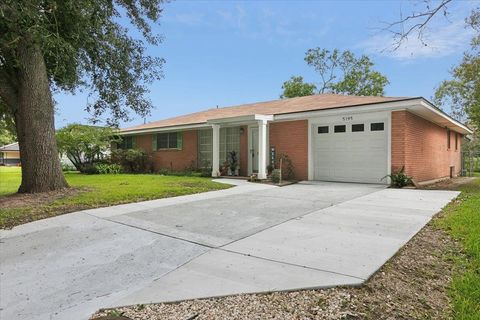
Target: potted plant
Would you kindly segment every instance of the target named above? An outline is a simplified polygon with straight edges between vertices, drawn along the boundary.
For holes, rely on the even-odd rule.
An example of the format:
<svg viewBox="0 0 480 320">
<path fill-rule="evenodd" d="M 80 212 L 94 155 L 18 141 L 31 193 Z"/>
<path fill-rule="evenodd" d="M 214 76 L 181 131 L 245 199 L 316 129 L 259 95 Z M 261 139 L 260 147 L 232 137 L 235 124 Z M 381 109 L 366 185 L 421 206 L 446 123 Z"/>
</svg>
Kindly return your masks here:
<svg viewBox="0 0 480 320">
<path fill-rule="evenodd" d="M 236 151 L 231 151 L 228 153 L 228 157 L 229 167 L 231 175 L 239 176 L 238 175 L 238 169 L 239 171 L 238 164 L 238 155 Z"/>
<path fill-rule="evenodd" d="M 274 166 L 271 164 L 270 163 L 267 167 L 267 175 L 269 176 L 271 175 L 273 170 L 274 170 Z"/>
<path fill-rule="evenodd" d="M 221 175 L 224 176 L 229 175 L 230 168 L 229 168 L 230 166 L 228 161 L 225 161 L 221 167 L 220 170 Z"/>
</svg>

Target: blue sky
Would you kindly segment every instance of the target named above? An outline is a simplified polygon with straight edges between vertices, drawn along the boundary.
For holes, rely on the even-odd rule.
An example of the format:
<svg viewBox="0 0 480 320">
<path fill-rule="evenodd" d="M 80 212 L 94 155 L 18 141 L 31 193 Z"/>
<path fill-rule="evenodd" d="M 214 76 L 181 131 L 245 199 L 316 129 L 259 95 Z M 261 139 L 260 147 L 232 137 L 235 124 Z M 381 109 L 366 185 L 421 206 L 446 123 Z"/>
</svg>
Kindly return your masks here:
<svg viewBox="0 0 480 320">
<path fill-rule="evenodd" d="M 399 18 L 400 12 L 409 13 L 415 4 L 409 1 L 175 1 L 167 4 L 159 26 L 155 26 L 155 31 L 164 37 L 163 43 L 156 47 L 149 48 L 149 54 L 165 58 L 164 79 L 153 84 L 149 96 L 155 107 L 147 121 L 152 121 L 215 107 L 278 99 L 281 92 L 281 84 L 293 75 L 301 75 L 309 82 L 318 82 L 319 78 L 303 59 L 306 51 L 313 47 L 348 49 L 359 55 L 369 54 L 375 63 L 375 69 L 386 75 L 391 83 L 386 89 L 386 96 L 423 96 L 429 100 L 440 81 L 449 77 L 448 70 L 460 61 L 463 51 L 467 48 L 471 35 L 465 27 L 463 19 L 478 2 L 459 0 L 450 6 L 450 16 L 448 20 L 441 18 L 434 21 L 427 34 L 430 47 L 425 47 L 414 38 L 395 52 L 390 51 L 392 38 L 388 33 L 379 31 L 383 21 L 393 21 Z M 57 107 L 56 122 L 57 129 L 71 122 L 88 123 L 89 115 L 84 109 L 88 99 L 87 93 L 74 95 L 56 94 Z M 120 125 L 127 126 L 142 123 L 143 119 L 132 114 L 132 120 Z"/>
</svg>

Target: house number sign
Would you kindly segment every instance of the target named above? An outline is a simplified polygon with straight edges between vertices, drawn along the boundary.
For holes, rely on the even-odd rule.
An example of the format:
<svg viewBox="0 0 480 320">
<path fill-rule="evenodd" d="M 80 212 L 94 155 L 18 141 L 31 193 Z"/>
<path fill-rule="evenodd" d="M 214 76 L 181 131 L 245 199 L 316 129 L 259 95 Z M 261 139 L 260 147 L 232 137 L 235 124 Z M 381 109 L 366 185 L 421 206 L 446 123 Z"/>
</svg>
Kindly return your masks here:
<svg viewBox="0 0 480 320">
<path fill-rule="evenodd" d="M 343 116 L 342 119 L 344 121 L 352 121 L 353 120 L 353 116 Z"/>
</svg>

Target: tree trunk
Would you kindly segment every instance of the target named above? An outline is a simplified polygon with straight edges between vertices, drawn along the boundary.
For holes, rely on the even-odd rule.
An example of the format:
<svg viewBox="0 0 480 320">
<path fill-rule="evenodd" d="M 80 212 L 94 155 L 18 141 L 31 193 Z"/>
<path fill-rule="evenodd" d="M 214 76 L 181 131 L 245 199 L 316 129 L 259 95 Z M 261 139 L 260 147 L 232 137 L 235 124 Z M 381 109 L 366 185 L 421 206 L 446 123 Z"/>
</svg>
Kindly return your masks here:
<svg viewBox="0 0 480 320">
<path fill-rule="evenodd" d="M 34 193 L 61 189 L 68 186 L 62 171 L 55 137 L 54 118 L 54 107 L 44 60 L 40 47 L 25 40 L 18 48 L 17 55 L 19 62 L 17 77 L 18 81 L 17 104 L 14 114 L 21 157 L 22 173 L 22 181 L 18 193 Z"/>
</svg>

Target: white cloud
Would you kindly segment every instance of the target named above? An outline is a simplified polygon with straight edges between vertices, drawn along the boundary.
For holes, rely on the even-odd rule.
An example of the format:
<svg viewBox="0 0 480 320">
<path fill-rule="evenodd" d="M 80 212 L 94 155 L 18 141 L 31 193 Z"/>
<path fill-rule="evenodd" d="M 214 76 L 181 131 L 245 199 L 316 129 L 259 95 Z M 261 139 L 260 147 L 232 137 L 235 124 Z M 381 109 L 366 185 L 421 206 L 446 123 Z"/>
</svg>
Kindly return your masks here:
<svg viewBox="0 0 480 320">
<path fill-rule="evenodd" d="M 423 41 L 415 34 L 410 35 L 402 44 L 399 48 L 395 49 L 395 40 L 391 34 L 378 34 L 359 44 L 358 47 L 363 48 L 368 54 L 376 54 L 385 56 L 400 60 L 410 60 L 420 58 L 438 58 L 464 51 L 469 44 L 472 35 L 472 31 L 466 28 L 463 20 L 459 20 L 442 27 L 428 30 L 423 34 Z"/>
<path fill-rule="evenodd" d="M 226 26 L 235 30 L 236 33 L 243 37 L 254 39 L 260 39 L 269 42 L 281 42 L 285 44 L 297 44 L 305 42 L 310 42 L 325 35 L 329 29 L 332 21 L 319 20 L 315 14 L 305 14 L 301 17 L 291 17 L 285 16 L 285 13 L 267 6 L 257 6 L 253 9 L 246 10 L 242 5 L 237 5 L 231 9 L 221 10 L 217 11 L 219 18 L 223 20 Z M 312 22 L 317 27 L 312 29 Z"/>
<path fill-rule="evenodd" d="M 189 13 L 180 13 L 176 14 L 173 18 L 174 21 L 178 23 L 190 26 L 196 26 L 204 24 L 205 20 L 204 18 L 204 14 L 196 12 L 191 12 Z"/>
</svg>

